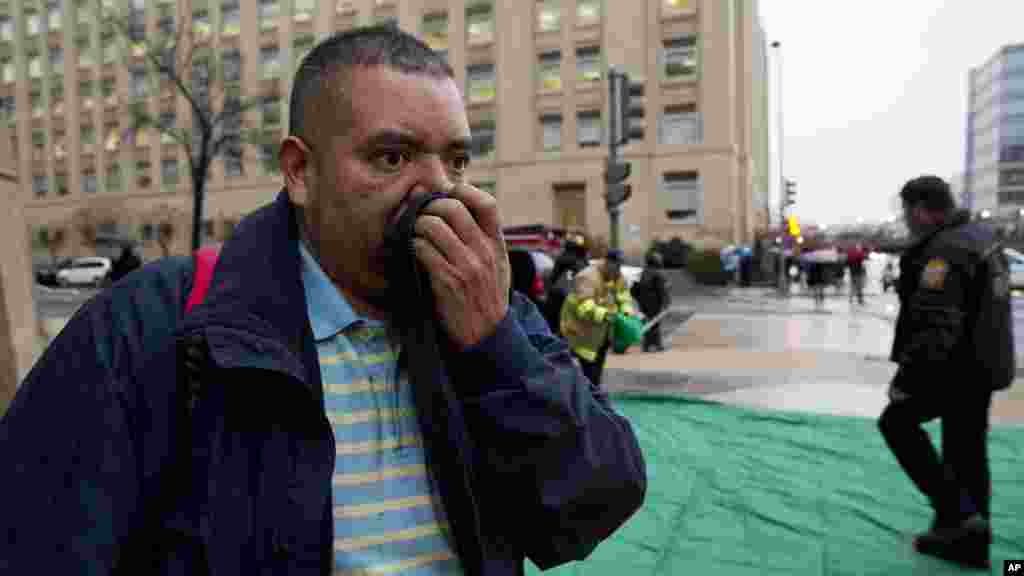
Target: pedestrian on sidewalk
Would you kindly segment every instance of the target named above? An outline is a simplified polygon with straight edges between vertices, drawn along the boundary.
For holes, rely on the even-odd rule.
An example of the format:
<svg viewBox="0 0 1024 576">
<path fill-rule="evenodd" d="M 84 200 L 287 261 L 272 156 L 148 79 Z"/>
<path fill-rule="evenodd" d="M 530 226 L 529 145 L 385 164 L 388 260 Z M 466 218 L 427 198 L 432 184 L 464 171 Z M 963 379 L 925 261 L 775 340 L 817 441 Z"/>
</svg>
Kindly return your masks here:
<svg viewBox="0 0 1024 576">
<path fill-rule="evenodd" d="M 544 315 L 552 332 L 561 337 L 560 319 L 562 306 L 572 289 L 572 279 L 588 265 L 587 257 L 588 253 L 585 238 L 580 232 L 571 232 L 566 235 L 563 250 L 556 259 L 549 280 L 549 288 L 544 305 Z"/>
<path fill-rule="evenodd" d="M 611 341 L 610 325 L 617 313 L 633 314 L 632 297 L 620 272 L 624 257 L 621 249 L 609 249 L 605 258 L 592 264 L 575 276 L 572 291 L 563 305 L 561 316 L 561 328 L 572 352 L 581 365 L 583 372 L 596 388 L 600 388 L 604 364 Z"/>
<path fill-rule="evenodd" d="M 321 40 L 304 56 L 292 85 L 288 134 L 279 145 L 277 158 L 284 185 L 274 201 L 244 218 L 213 264 L 210 252 L 152 262 L 86 303 L 38 360 L 0 422 L 0 573 L 7 575 L 274 575 L 376 574 L 406 565 L 431 574 L 523 574 L 527 557 L 542 570 L 585 558 L 641 506 L 647 485 L 644 461 L 630 423 L 585 379 L 563 340 L 552 335 L 532 301 L 510 289 L 510 270 L 498 204 L 492 195 L 467 183 L 469 120 L 455 73 L 442 55 L 398 27 L 382 25 L 337 32 Z"/>
<path fill-rule="evenodd" d="M 670 305 L 669 282 L 663 270 L 663 260 L 660 254 L 655 251 L 650 251 L 646 258 L 645 267 L 640 278 L 633 286 L 631 291 L 640 308 L 648 323 L 655 318 Z M 648 327 L 643 336 L 642 348 L 643 352 L 664 350 L 661 329 L 661 320 Z"/>
<path fill-rule="evenodd" d="M 880 430 L 897 460 L 921 492 L 928 498 L 935 513 L 930 529 L 914 538 L 916 550 L 975 567 L 988 567 L 991 536 L 989 521 L 991 486 L 987 453 L 987 436 L 992 392 L 1010 386 L 1015 370 L 1007 262 L 999 243 L 987 227 L 970 221 L 967 211 L 956 211 L 948 184 L 936 176 L 923 176 L 910 181 L 901 189 L 904 217 L 915 240 L 901 257 L 898 293 L 901 302 L 891 357 L 900 366 L 889 387 L 890 402 L 879 419 Z M 936 452 L 921 424 L 938 417 L 942 422 L 942 458 Z"/>
<path fill-rule="evenodd" d="M 855 298 L 860 305 L 865 305 L 864 294 L 864 286 L 866 275 L 866 269 L 864 263 L 866 258 L 866 254 L 863 245 L 858 242 L 849 247 L 846 253 L 846 264 L 850 277 L 850 290 L 849 299 L 852 304 Z"/>
</svg>

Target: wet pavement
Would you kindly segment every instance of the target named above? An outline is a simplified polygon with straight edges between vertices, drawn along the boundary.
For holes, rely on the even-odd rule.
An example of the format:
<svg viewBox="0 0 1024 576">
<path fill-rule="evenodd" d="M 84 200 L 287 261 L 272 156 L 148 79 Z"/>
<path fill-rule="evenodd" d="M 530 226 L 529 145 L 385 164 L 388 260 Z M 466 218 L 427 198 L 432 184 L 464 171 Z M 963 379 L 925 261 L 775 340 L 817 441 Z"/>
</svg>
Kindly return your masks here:
<svg viewBox="0 0 1024 576">
<path fill-rule="evenodd" d="M 897 366 L 888 361 L 898 303 L 895 294 L 869 290 L 865 305 L 849 302 L 847 294 L 830 291 L 823 308 L 816 305 L 806 293 L 797 288 L 784 299 L 772 288 L 733 288 L 673 301 L 687 320 L 668 336 L 669 348 L 661 353 L 641 353 L 636 347 L 622 355 L 609 355 L 605 384 L 610 390 L 639 390 L 663 393 L 684 393 L 741 405 L 876 418 L 887 404 L 887 387 Z M 1018 381 L 1010 390 L 997 393 L 993 400 L 992 421 L 1001 424 L 1024 424 L 1024 381 Z M 1014 307 L 1018 322 L 1024 322 L 1024 299 L 1016 298 Z M 1017 345 L 1018 355 L 1024 347 Z"/>
</svg>

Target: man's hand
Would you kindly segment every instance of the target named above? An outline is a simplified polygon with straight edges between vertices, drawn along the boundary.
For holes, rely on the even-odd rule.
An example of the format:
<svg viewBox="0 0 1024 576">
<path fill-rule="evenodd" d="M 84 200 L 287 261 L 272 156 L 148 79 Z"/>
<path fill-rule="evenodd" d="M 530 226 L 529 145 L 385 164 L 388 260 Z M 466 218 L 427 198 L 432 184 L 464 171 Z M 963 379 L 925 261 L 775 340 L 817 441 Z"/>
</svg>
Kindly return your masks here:
<svg viewBox="0 0 1024 576">
<path fill-rule="evenodd" d="M 501 228 L 501 223 L 496 200 L 489 194 L 467 184 L 458 184 L 450 192 L 451 198 L 436 200 L 428 205 L 416 222 L 414 244 L 417 257 L 429 274 L 439 316 L 451 340 L 461 348 L 472 346 L 492 334 L 507 312 L 510 283 L 510 266 Z"/>
</svg>

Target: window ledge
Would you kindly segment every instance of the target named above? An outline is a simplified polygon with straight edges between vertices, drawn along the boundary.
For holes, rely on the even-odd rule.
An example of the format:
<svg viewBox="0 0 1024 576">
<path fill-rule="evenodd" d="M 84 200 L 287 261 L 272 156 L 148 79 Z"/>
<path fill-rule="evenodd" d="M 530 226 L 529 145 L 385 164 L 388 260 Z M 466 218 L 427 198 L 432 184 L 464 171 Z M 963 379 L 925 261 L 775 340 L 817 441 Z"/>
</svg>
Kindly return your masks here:
<svg viewBox="0 0 1024 576">
<path fill-rule="evenodd" d="M 597 79 L 593 80 L 577 80 L 576 85 L 576 93 L 585 92 L 590 92 L 598 90 L 601 88 L 601 80 Z"/>
<path fill-rule="evenodd" d="M 662 87 L 665 88 L 681 87 L 698 83 L 698 75 L 695 73 L 687 75 L 670 77 L 671 78 L 663 78 L 661 82 Z"/>
<path fill-rule="evenodd" d="M 661 20 L 664 21 L 669 21 L 685 19 L 693 17 L 697 15 L 697 11 L 696 8 L 682 9 L 663 8 L 662 7 Z"/>
</svg>

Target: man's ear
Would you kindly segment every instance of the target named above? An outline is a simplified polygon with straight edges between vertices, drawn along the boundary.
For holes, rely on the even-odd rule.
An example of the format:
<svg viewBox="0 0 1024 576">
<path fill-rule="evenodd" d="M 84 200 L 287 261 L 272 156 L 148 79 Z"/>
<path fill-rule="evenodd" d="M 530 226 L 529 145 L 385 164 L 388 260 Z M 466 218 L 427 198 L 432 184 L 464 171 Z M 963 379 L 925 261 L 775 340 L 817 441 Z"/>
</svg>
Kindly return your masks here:
<svg viewBox="0 0 1024 576">
<path fill-rule="evenodd" d="M 312 153 L 309 147 L 300 139 L 294 136 L 288 136 L 282 143 L 279 150 L 279 164 L 291 202 L 296 205 L 305 207 L 309 203 L 312 173 Z"/>
</svg>

